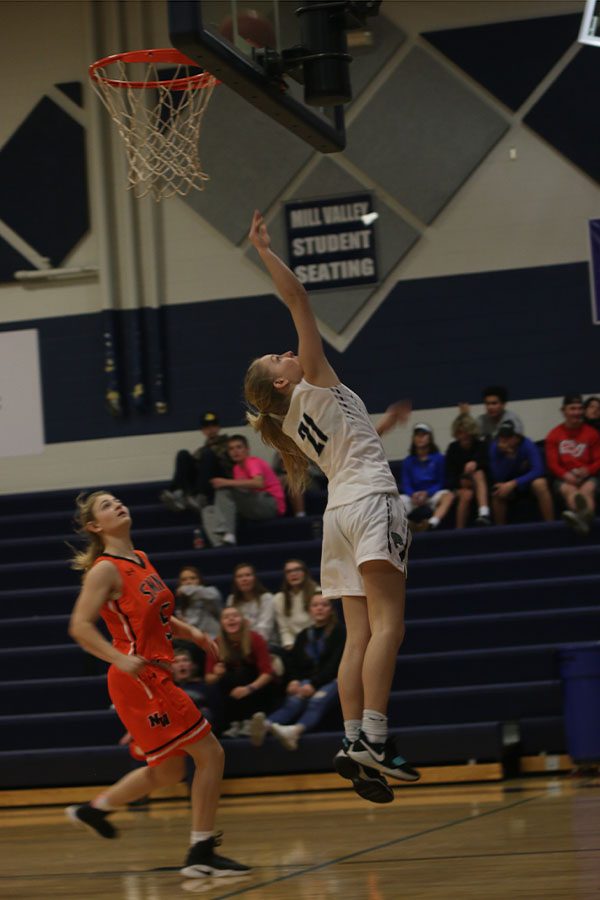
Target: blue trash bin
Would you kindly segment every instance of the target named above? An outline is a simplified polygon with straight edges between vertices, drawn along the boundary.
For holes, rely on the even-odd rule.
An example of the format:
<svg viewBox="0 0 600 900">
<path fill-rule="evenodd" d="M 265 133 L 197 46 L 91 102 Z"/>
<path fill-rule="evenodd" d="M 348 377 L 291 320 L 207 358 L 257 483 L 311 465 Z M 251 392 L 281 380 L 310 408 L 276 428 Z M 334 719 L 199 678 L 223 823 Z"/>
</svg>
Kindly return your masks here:
<svg viewBox="0 0 600 900">
<path fill-rule="evenodd" d="M 600 642 L 591 642 L 586 644 L 564 645 L 559 648 L 560 670 L 563 690 L 564 718 L 568 753 L 576 763 L 600 762 Z"/>
</svg>

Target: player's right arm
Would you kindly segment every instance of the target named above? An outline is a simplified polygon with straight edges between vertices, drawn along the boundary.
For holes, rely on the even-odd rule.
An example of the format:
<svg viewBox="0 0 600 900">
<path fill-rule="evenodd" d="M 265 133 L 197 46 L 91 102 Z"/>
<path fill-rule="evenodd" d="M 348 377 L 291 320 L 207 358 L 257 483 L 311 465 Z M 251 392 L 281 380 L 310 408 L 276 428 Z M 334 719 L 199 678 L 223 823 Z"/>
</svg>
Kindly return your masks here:
<svg viewBox="0 0 600 900">
<path fill-rule="evenodd" d="M 249 239 L 257 250 L 278 292 L 291 314 L 299 341 L 298 355 L 306 377 L 309 383 L 322 387 L 332 387 L 339 383 L 339 379 L 326 358 L 322 341 L 306 290 L 295 275 L 272 250 L 270 237 L 262 215 L 259 211 L 255 211 L 250 228 Z"/>
<path fill-rule="evenodd" d="M 73 609 L 68 628 L 69 634 L 82 648 L 96 657 L 112 664 L 127 674 L 136 676 L 145 665 L 145 661 L 139 656 L 123 654 L 104 638 L 96 624 L 100 616 L 100 612 L 105 602 L 122 590 L 120 576 L 115 566 L 106 559 L 97 563 L 85 576 L 83 587 Z"/>
</svg>

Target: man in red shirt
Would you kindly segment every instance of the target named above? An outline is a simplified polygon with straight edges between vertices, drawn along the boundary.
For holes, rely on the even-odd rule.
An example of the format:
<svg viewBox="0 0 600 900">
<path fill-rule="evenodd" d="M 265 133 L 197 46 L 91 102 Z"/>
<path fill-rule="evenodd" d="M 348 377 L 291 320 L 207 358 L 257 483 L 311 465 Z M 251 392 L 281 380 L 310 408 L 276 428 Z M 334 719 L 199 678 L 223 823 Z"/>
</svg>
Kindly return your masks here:
<svg viewBox="0 0 600 900">
<path fill-rule="evenodd" d="M 548 469 L 555 478 L 555 487 L 558 493 L 564 500 L 567 507 L 562 516 L 579 534 L 588 534 L 595 511 L 595 496 L 598 485 L 597 475 L 600 470 L 600 434 L 595 429 L 584 423 L 582 398 L 580 394 L 569 394 L 564 397 L 562 408 L 564 423 L 551 430 L 545 438 L 545 450 Z"/>
<path fill-rule="evenodd" d="M 202 509 L 202 519 L 205 530 L 213 546 L 236 545 L 236 522 L 238 517 L 257 521 L 270 519 L 284 514 L 286 508 L 284 491 L 280 481 L 271 467 L 263 459 L 250 455 L 247 439 L 241 434 L 230 436 L 228 443 L 228 452 L 233 464 L 233 478 L 216 477 L 210 480 L 215 492 L 215 503 Z"/>
</svg>

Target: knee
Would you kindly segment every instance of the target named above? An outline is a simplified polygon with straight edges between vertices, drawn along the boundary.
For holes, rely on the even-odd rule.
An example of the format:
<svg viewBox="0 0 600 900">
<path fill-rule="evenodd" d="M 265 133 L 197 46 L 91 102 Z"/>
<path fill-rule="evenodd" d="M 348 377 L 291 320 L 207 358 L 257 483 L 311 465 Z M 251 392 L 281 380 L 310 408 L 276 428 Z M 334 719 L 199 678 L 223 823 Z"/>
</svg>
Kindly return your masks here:
<svg viewBox="0 0 600 900">
<path fill-rule="evenodd" d="M 185 762 L 183 757 L 172 757 L 159 766 L 149 768 L 148 771 L 153 787 L 158 787 L 172 785 L 177 783 L 183 779 L 185 775 Z"/>
<path fill-rule="evenodd" d="M 374 628 L 373 631 L 374 636 L 384 638 L 387 642 L 396 644 L 399 647 L 402 643 L 404 639 L 406 631 L 404 621 L 387 621 L 382 623 Z"/>
<path fill-rule="evenodd" d="M 538 478 L 533 480 L 531 486 L 534 493 L 539 494 L 545 493 L 548 489 L 547 483 L 544 478 Z"/>
</svg>

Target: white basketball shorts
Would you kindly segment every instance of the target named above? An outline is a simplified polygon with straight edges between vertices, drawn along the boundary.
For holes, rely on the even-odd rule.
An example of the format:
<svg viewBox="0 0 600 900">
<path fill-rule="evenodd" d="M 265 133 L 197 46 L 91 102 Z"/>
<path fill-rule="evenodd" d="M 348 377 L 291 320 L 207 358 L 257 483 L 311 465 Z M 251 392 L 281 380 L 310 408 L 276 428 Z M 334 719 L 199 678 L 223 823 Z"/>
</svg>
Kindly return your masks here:
<svg viewBox="0 0 600 900">
<path fill-rule="evenodd" d="M 399 495 L 381 493 L 367 496 L 355 502 L 325 511 L 323 522 L 323 536 L 321 570 L 321 584 L 323 595 L 329 598 L 338 598 L 342 596 L 365 596 L 365 590 L 358 566 L 369 560 L 386 560 L 402 572 L 406 571 L 408 549 L 410 540 L 405 509 Z"/>
</svg>

